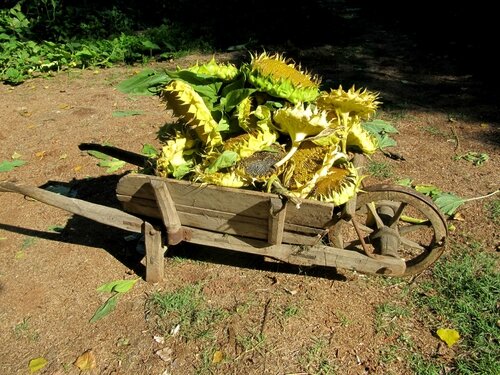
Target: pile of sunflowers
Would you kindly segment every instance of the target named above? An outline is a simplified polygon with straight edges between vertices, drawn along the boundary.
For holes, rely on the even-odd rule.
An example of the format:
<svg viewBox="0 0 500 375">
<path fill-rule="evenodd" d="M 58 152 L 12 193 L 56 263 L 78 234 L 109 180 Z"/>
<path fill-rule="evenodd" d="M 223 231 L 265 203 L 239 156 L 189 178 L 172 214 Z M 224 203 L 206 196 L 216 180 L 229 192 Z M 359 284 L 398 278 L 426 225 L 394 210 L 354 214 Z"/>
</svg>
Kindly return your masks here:
<svg viewBox="0 0 500 375">
<path fill-rule="evenodd" d="M 154 172 L 157 176 L 177 178 L 235 188 L 245 188 L 278 192 L 291 198 L 314 199 L 340 205 L 346 202 L 358 191 L 362 177 L 349 159 L 350 152 L 370 154 L 377 150 L 377 139 L 363 128 L 362 123 L 373 116 L 378 106 L 378 94 L 353 88 L 345 91 L 341 86 L 328 92 L 320 89 L 321 80 L 279 54 L 251 55 L 251 61 L 239 67 L 229 63 L 217 63 L 214 58 L 208 63 L 170 72 L 168 82 L 161 92 L 162 97 L 179 121 L 168 127 L 166 140 L 156 160 Z"/>
</svg>

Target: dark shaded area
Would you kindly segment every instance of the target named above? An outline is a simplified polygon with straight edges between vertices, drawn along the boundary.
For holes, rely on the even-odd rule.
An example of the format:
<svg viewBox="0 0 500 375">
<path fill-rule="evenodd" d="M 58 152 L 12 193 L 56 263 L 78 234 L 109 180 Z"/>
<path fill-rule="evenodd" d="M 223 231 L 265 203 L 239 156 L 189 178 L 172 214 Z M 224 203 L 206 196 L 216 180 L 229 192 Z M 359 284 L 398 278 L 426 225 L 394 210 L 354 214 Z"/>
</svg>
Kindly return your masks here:
<svg viewBox="0 0 500 375">
<path fill-rule="evenodd" d="M 39 38 L 56 39 L 87 38 L 107 38 L 124 33 L 141 33 L 163 25 L 161 49 L 173 44 L 177 47 L 184 43 L 179 40 L 164 40 L 169 37 L 207 41 L 215 50 L 281 51 L 324 79 L 324 88 L 356 85 L 380 92 L 386 108 L 425 109 L 465 114 L 481 121 L 496 121 L 500 120 L 497 65 L 496 59 L 492 56 L 496 43 L 496 13 L 493 8 L 493 3 L 437 1 L 399 2 L 356 0 L 273 1 L 237 0 L 220 2 L 195 0 L 160 1 L 117 0 L 106 2 L 94 0 L 54 2 L 55 7 L 36 1 L 21 1 L 23 10 L 32 21 L 32 34 Z M 13 6 L 17 1 L 11 0 L 3 3 L 4 7 Z"/>
</svg>

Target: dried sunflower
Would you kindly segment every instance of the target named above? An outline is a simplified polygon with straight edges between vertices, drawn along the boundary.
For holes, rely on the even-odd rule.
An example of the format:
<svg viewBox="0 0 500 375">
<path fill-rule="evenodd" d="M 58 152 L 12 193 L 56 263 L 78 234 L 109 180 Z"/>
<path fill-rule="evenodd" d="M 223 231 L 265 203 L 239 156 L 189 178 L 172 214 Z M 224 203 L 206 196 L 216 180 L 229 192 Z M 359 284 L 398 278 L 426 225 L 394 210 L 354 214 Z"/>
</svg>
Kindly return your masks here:
<svg viewBox="0 0 500 375">
<path fill-rule="evenodd" d="M 318 98 L 320 81 L 318 77 L 312 76 L 279 54 L 269 55 L 265 52 L 257 56 L 253 56 L 248 69 L 248 79 L 251 84 L 257 88 L 273 96 L 285 99 L 295 104 L 302 102 L 311 102 Z"/>
</svg>

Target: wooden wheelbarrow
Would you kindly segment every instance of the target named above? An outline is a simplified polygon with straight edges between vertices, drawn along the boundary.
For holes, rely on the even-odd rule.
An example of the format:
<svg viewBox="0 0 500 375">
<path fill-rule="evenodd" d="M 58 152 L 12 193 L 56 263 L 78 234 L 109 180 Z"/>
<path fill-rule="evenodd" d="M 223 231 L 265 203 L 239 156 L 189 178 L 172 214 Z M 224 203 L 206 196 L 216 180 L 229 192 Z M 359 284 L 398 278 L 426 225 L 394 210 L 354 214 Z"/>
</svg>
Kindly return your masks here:
<svg viewBox="0 0 500 375">
<path fill-rule="evenodd" d="M 357 271 L 363 273 L 396 276 L 412 275 L 420 272 L 434 262 L 443 253 L 447 231 L 445 218 L 431 200 L 411 189 L 398 186 L 380 185 L 365 188 L 363 192 L 341 207 L 313 200 L 303 200 L 299 208 L 276 194 L 248 190 L 219 187 L 131 172 L 120 179 L 116 189 L 117 197 L 125 211 L 57 194 L 40 188 L 9 182 L 0 182 L 0 192 L 15 192 L 97 222 L 144 235 L 146 251 L 146 281 L 159 282 L 164 278 L 164 256 L 167 248 L 183 242 L 260 255 L 287 263 L 309 266 L 316 265 Z M 140 165 L 144 157 L 131 153 L 128 161 Z"/>
</svg>

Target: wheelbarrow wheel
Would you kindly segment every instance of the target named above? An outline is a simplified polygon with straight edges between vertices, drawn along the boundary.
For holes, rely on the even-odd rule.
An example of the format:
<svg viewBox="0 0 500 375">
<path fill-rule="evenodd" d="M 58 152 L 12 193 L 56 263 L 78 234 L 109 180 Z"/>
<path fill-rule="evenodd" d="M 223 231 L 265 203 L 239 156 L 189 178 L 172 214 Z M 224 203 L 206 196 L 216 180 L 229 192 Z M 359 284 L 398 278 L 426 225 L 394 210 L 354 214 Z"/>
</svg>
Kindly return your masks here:
<svg viewBox="0 0 500 375">
<path fill-rule="evenodd" d="M 445 248 L 445 241 L 447 234 L 446 220 L 440 211 L 431 199 L 412 189 L 400 186 L 384 185 L 375 185 L 367 188 L 357 196 L 355 213 L 352 218 L 354 222 L 342 219 L 334 225 L 329 235 L 331 243 L 337 247 L 365 253 L 370 256 L 374 254 L 397 257 L 404 259 L 406 264 L 406 270 L 403 276 L 411 276 L 421 272 L 435 262 L 442 254 Z"/>
</svg>

